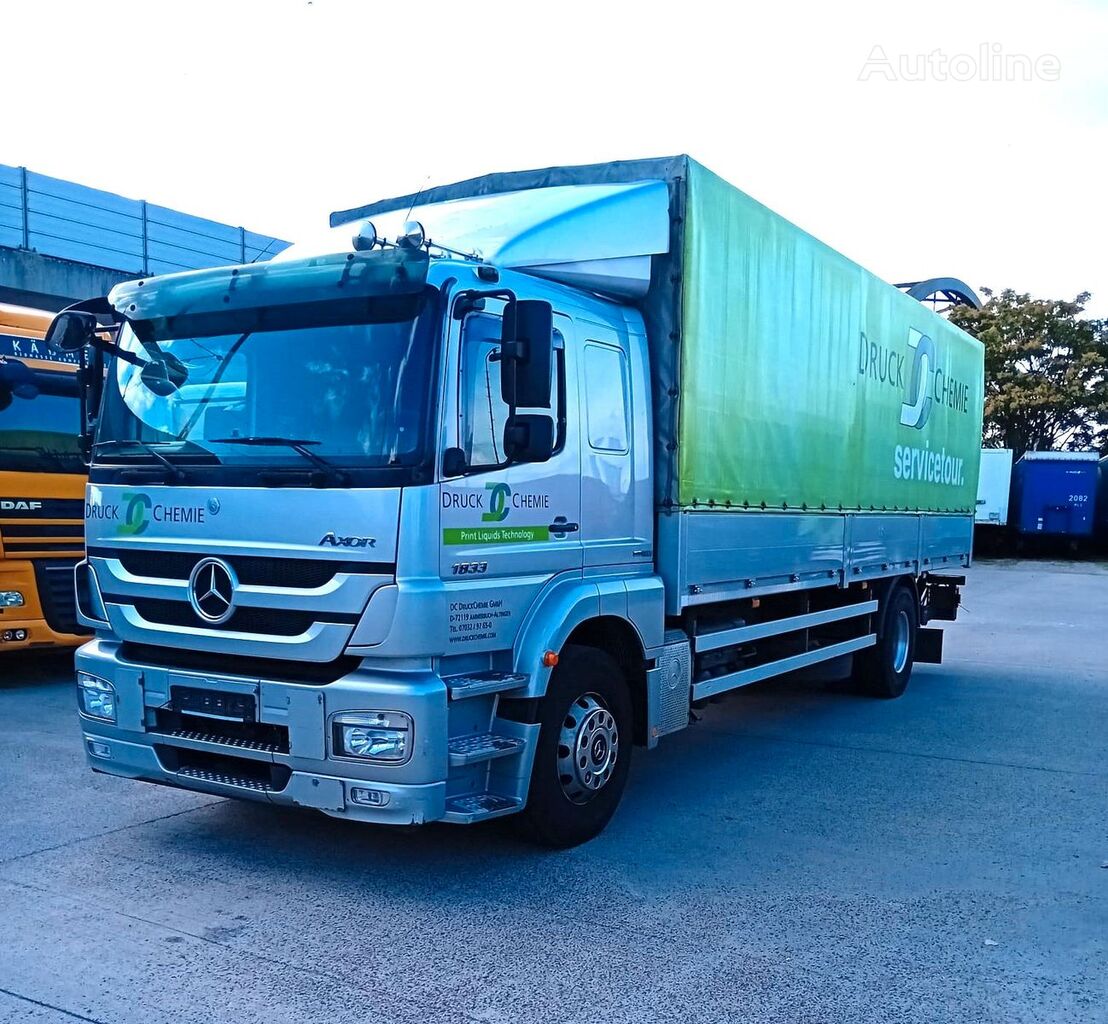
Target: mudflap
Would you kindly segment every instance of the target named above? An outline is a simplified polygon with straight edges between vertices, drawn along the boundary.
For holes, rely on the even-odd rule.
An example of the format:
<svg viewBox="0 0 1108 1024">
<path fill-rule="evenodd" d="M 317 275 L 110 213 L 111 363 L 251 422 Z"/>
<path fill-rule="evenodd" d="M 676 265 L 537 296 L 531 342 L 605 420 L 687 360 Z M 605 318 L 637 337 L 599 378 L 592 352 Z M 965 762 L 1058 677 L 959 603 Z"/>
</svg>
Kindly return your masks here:
<svg viewBox="0 0 1108 1024">
<path fill-rule="evenodd" d="M 932 664 L 941 664 L 943 644 L 944 630 L 937 628 L 920 627 L 917 632 L 915 654 L 914 659 L 915 663 Z"/>
</svg>

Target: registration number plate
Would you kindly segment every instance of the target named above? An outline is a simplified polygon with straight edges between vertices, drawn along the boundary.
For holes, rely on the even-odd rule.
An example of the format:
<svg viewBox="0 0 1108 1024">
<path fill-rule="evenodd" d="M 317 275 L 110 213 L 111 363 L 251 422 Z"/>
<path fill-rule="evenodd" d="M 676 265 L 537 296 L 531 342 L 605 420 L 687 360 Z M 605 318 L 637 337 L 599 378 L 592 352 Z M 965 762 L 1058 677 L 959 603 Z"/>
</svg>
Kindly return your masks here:
<svg viewBox="0 0 1108 1024">
<path fill-rule="evenodd" d="M 256 703 L 254 695 L 249 694 L 222 692 L 196 688 L 175 686 L 171 691 L 171 704 L 174 711 L 185 714 L 243 722 L 256 722 Z"/>
</svg>

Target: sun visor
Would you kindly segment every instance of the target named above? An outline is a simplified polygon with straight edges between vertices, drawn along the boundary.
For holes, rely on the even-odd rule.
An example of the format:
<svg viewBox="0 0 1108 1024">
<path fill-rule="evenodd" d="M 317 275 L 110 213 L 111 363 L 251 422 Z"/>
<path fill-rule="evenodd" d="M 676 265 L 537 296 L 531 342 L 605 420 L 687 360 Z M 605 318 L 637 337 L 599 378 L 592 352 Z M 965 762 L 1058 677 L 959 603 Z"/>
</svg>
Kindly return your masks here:
<svg viewBox="0 0 1108 1024">
<path fill-rule="evenodd" d="M 111 305 L 128 320 L 156 322 L 179 318 L 226 317 L 241 312 L 318 303 L 333 300 L 359 300 L 416 295 L 425 287 L 429 260 L 425 252 L 393 249 L 362 253 L 337 253 L 323 256 L 187 272 L 162 278 L 148 278 L 119 284 L 108 294 Z"/>
<path fill-rule="evenodd" d="M 394 239 L 409 219 L 422 222 L 433 252 L 436 244 L 475 253 L 496 266 L 532 272 L 545 278 L 617 297 L 638 297 L 645 294 L 650 279 L 650 257 L 668 251 L 670 235 L 668 184 L 663 180 L 651 180 L 625 183 L 567 185 L 454 199 L 369 215 L 379 236 Z M 337 234 L 351 234 L 351 221 L 334 229 Z"/>
</svg>

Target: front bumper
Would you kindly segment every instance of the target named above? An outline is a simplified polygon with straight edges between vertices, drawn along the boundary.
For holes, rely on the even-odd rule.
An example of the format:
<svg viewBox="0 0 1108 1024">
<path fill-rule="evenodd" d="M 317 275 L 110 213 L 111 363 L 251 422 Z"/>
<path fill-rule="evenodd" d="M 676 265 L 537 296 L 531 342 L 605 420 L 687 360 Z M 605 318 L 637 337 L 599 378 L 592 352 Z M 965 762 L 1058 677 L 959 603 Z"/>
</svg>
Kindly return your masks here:
<svg viewBox="0 0 1108 1024">
<path fill-rule="evenodd" d="M 213 794 L 315 809 L 336 817 L 376 823 L 416 824 L 444 818 L 447 795 L 447 690 L 441 679 L 428 669 L 387 672 L 358 670 L 325 685 L 279 682 L 237 675 L 221 676 L 135 663 L 122 658 L 118 642 L 96 639 L 77 651 L 77 668 L 111 682 L 116 691 L 117 723 L 109 724 L 81 716 L 87 758 L 95 771 Z M 411 759 L 401 765 L 376 764 L 333 756 L 328 723 L 336 712 L 372 710 L 404 711 L 414 722 Z M 205 730 L 203 720 L 191 720 L 187 729 L 166 720 L 175 687 L 255 695 L 258 723 L 272 728 L 267 738 L 281 737 L 278 743 L 255 743 L 227 737 L 217 725 Z M 355 801 L 353 790 L 371 793 L 374 804 Z"/>
<path fill-rule="evenodd" d="M 0 590 L 15 590 L 24 594 L 25 606 L 0 608 L 0 654 L 31 648 L 56 647 L 75 647 L 87 641 L 89 636 L 58 632 L 48 623 L 42 595 L 35 573 L 35 563 L 28 560 L 0 559 Z"/>
<path fill-rule="evenodd" d="M 17 650 L 32 648 L 57 647 L 75 647 L 87 641 L 88 637 L 55 632 L 43 619 L 27 618 L 0 617 L 0 654 Z"/>
</svg>

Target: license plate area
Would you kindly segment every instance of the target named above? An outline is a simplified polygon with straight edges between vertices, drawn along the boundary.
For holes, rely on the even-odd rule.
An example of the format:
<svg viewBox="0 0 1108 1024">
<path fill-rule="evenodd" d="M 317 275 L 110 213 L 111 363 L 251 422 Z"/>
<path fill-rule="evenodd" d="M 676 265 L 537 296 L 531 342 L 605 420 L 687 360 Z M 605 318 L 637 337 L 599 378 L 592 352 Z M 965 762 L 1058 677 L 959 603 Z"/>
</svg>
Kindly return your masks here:
<svg viewBox="0 0 1108 1024">
<path fill-rule="evenodd" d="M 170 707 L 175 712 L 185 715 L 231 722 L 252 723 L 257 722 L 257 699 L 254 693 L 238 693 L 174 685 L 171 689 Z"/>
</svg>

